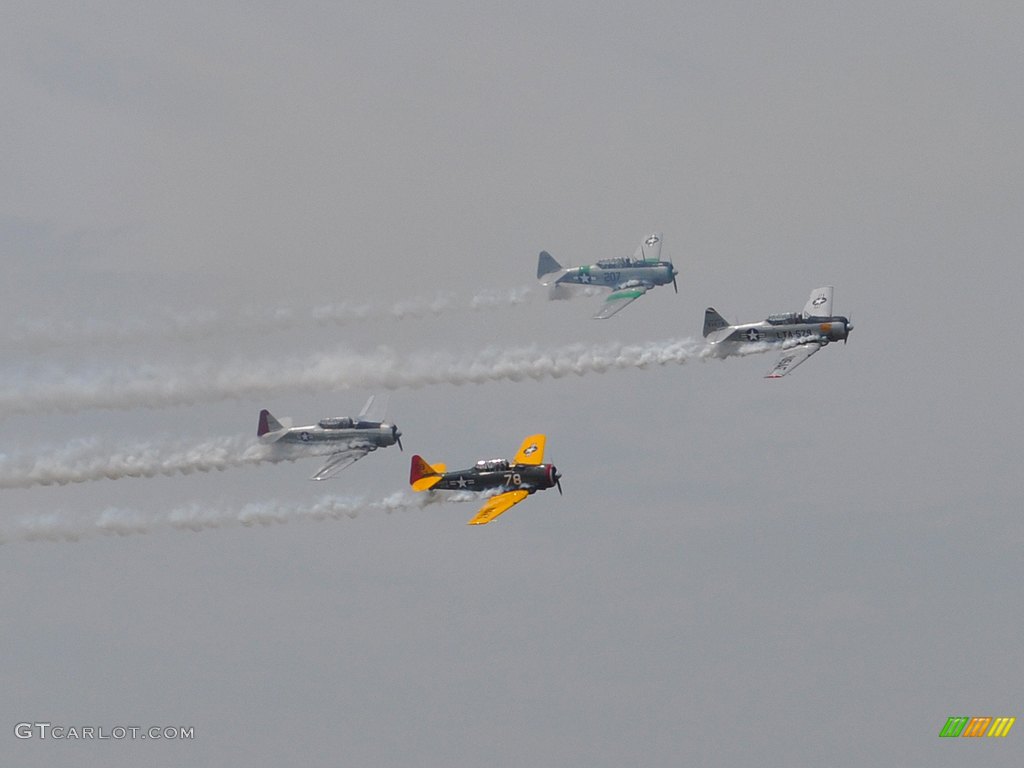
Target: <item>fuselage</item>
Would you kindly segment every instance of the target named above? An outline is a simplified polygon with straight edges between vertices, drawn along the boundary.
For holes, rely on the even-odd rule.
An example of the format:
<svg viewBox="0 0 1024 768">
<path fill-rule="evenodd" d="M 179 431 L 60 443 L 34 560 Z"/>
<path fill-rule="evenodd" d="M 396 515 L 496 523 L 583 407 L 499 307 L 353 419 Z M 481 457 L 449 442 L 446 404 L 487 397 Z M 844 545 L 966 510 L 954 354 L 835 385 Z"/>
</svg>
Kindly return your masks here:
<svg viewBox="0 0 1024 768">
<path fill-rule="evenodd" d="M 567 284 L 594 285 L 612 288 L 633 285 L 653 286 L 671 283 L 676 273 L 671 262 L 645 262 L 624 258 L 599 261 L 595 264 L 569 268 L 555 280 L 556 284 Z"/>
<path fill-rule="evenodd" d="M 383 422 L 364 422 L 345 417 L 322 419 L 317 425 L 290 428 L 277 442 L 293 445 L 322 446 L 326 444 L 337 443 L 349 444 L 360 441 L 379 447 L 386 447 L 396 443 L 401 434 L 395 425 Z"/>
<path fill-rule="evenodd" d="M 553 464 L 532 465 L 511 463 L 503 458 L 477 462 L 472 468 L 444 473 L 433 489 L 480 491 L 495 489 L 508 490 L 525 490 L 530 493 L 555 486 L 558 474 Z"/>
<path fill-rule="evenodd" d="M 784 315 L 774 315 L 762 322 L 730 326 L 710 333 L 707 338 L 714 344 L 750 344 L 763 343 L 786 346 L 792 344 L 817 343 L 826 344 L 830 342 L 846 340 L 852 327 L 847 317 L 839 316 L 820 318 L 802 318 L 798 313 L 788 313 Z"/>
</svg>

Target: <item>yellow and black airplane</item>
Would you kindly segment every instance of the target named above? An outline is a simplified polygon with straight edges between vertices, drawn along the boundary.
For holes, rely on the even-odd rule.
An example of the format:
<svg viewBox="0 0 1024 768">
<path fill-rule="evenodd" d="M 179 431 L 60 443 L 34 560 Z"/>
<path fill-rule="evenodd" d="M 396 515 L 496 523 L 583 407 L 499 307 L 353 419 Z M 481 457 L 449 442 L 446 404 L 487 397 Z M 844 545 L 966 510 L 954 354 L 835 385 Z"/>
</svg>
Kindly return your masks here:
<svg viewBox="0 0 1024 768">
<path fill-rule="evenodd" d="M 546 438 L 545 434 L 537 434 L 526 437 L 513 460 L 500 459 L 480 460 L 470 469 L 448 472 L 445 464 L 429 465 L 420 455 L 414 455 L 411 462 L 410 483 L 414 491 L 439 490 L 485 491 L 497 489 L 498 493 L 490 498 L 468 524 L 477 525 L 488 523 L 534 492 L 556 486 L 561 494 L 560 475 L 553 464 L 542 464 Z"/>
</svg>

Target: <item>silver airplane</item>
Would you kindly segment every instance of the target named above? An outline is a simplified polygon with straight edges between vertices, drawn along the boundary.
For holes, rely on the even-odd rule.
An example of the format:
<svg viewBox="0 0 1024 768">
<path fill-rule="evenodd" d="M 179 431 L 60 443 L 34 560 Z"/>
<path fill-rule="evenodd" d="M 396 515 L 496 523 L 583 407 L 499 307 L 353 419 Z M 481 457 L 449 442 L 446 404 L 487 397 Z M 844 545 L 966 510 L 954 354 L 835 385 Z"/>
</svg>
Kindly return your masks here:
<svg viewBox="0 0 1024 768">
<path fill-rule="evenodd" d="M 597 261 L 595 264 L 564 268 L 545 250 L 539 254 L 537 277 L 545 286 L 550 286 L 553 291 L 568 285 L 597 286 L 611 288 L 612 292 L 606 299 L 601 309 L 594 315 L 594 319 L 607 319 L 656 286 L 672 283 L 678 293 L 676 278 L 678 272 L 670 261 L 661 261 L 662 233 L 653 233 L 644 239 L 632 258 L 624 257 Z"/>
<path fill-rule="evenodd" d="M 316 425 L 293 427 L 288 419 L 277 420 L 265 409 L 260 411 L 257 434 L 261 443 L 272 444 L 282 458 L 296 458 L 307 455 L 330 455 L 327 463 L 312 476 L 311 480 L 323 480 L 334 476 L 359 459 L 378 448 L 398 444 L 401 451 L 401 433 L 396 425 L 382 421 L 387 404 L 387 395 L 380 398 L 371 395 L 358 417 L 337 417 L 321 419 Z"/>
<path fill-rule="evenodd" d="M 712 346 L 713 354 L 720 357 L 781 348 L 782 354 L 771 370 L 766 374 L 765 378 L 779 378 L 787 374 L 828 343 L 841 340 L 845 343 L 854 326 L 847 317 L 832 315 L 834 286 L 826 286 L 813 290 L 802 312 L 775 314 L 760 322 L 731 326 L 713 307 L 706 308 L 703 334 Z"/>
</svg>

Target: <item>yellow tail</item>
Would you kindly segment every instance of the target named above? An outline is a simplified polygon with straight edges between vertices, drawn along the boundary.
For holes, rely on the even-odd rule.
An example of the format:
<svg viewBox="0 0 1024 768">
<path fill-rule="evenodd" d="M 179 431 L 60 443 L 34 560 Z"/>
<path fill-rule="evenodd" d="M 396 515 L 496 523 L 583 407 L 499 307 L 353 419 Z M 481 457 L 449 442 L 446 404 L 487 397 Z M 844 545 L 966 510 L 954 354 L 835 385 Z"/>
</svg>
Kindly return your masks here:
<svg viewBox="0 0 1024 768">
<path fill-rule="evenodd" d="M 446 470 L 446 464 L 429 465 L 420 455 L 414 455 L 411 461 L 410 480 L 410 484 L 414 491 L 422 491 L 429 490 L 441 480 L 443 474 Z"/>
</svg>

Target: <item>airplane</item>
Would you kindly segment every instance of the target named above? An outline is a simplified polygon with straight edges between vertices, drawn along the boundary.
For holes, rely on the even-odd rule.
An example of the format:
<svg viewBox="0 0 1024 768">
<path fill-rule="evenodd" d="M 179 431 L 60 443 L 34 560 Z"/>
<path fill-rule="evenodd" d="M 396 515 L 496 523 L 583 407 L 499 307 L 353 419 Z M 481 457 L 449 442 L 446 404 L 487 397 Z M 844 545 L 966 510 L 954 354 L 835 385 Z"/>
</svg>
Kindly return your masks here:
<svg viewBox="0 0 1024 768">
<path fill-rule="evenodd" d="M 842 340 L 845 344 L 854 326 L 847 317 L 832 315 L 834 286 L 826 286 L 813 290 L 802 312 L 771 314 L 765 321 L 731 326 L 713 307 L 706 308 L 703 333 L 712 346 L 714 356 L 724 357 L 742 352 L 744 346 L 750 351 L 761 351 L 755 345 L 764 344 L 766 349 L 782 347 L 782 355 L 764 378 L 782 378 L 828 343 Z"/>
<path fill-rule="evenodd" d="M 305 455 L 330 455 L 329 461 L 309 479 L 324 480 L 332 477 L 359 459 L 378 448 L 398 444 L 401 451 L 401 433 L 397 426 L 382 421 L 387 404 L 387 395 L 377 399 L 371 396 L 357 417 L 337 417 L 321 419 L 316 425 L 293 427 L 288 419 L 277 420 L 265 409 L 260 411 L 257 433 L 260 442 L 273 445 L 283 458 L 295 458 Z"/>
<path fill-rule="evenodd" d="M 414 491 L 439 490 L 452 490 L 479 491 L 498 490 L 497 494 L 489 498 L 475 517 L 467 522 L 471 525 L 487 524 L 534 492 L 556 486 L 561 494 L 560 475 L 553 464 L 542 464 L 546 438 L 542 433 L 526 437 L 513 460 L 497 459 L 477 461 L 473 467 L 465 470 L 448 472 L 445 464 L 429 465 L 420 455 L 414 455 L 411 460 L 410 483 Z"/>
<path fill-rule="evenodd" d="M 607 297 L 603 306 L 593 317 L 597 319 L 609 318 L 654 287 L 671 283 L 678 294 L 676 279 L 678 272 L 670 261 L 661 261 L 662 233 L 653 233 L 642 241 L 632 258 L 623 257 L 598 261 L 594 264 L 575 267 L 563 267 L 545 250 L 539 254 L 537 277 L 543 285 L 552 287 L 552 291 L 568 285 L 593 285 L 612 288 L 612 293 Z"/>
</svg>

